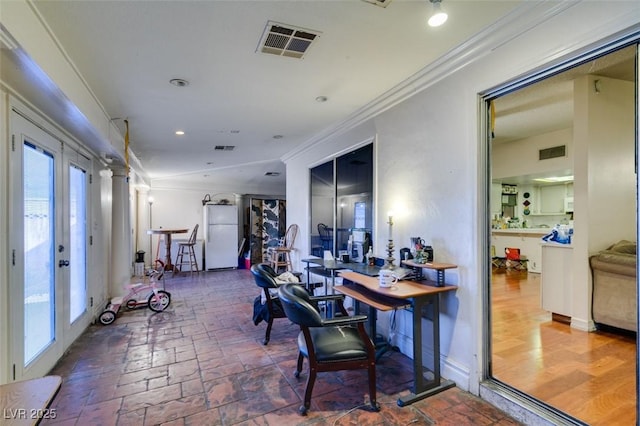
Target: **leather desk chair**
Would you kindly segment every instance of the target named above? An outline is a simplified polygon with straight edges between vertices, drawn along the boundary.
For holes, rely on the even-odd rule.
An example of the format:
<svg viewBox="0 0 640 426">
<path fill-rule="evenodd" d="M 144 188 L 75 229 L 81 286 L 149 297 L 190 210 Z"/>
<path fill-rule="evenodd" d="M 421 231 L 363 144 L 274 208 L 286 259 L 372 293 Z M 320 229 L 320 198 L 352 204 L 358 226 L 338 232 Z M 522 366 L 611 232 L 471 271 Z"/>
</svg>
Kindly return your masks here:
<svg viewBox="0 0 640 426">
<path fill-rule="evenodd" d="M 375 348 L 371 340 L 365 331 L 364 324 L 367 320 L 367 315 L 360 315 L 348 316 L 342 304 L 343 295 L 338 295 L 311 297 L 303 287 L 295 284 L 284 284 L 278 287 L 278 292 L 281 304 L 289 320 L 299 325 L 301 329 L 297 340 L 299 352 L 295 377 L 299 377 L 305 357 L 309 360 L 309 371 L 303 404 L 299 409 L 300 415 L 305 415 L 310 407 L 311 396 L 316 377 L 318 372 L 362 369 L 368 369 L 369 394 L 371 409 L 376 412 L 380 409 L 376 399 Z M 335 300 L 342 315 L 338 317 L 323 319 L 315 304 L 322 300 Z"/>
<path fill-rule="evenodd" d="M 262 319 L 267 323 L 267 327 L 263 344 L 267 345 L 269 341 L 274 318 L 286 318 L 279 299 L 277 296 L 272 295 L 272 291 L 277 290 L 278 285 L 275 279 L 277 275 L 273 269 L 267 264 L 251 265 L 251 272 L 258 287 L 262 288 L 265 302 L 258 307 L 254 305 L 254 324 L 257 325 Z"/>
</svg>

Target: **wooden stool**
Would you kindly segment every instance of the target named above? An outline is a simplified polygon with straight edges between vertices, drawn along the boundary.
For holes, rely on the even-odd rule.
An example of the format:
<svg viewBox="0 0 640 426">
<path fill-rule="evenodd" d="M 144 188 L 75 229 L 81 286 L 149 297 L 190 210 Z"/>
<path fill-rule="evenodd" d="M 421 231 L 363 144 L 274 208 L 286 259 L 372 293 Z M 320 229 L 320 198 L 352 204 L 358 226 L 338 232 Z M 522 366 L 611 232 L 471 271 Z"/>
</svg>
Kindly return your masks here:
<svg viewBox="0 0 640 426">
<path fill-rule="evenodd" d="M 178 252 L 176 257 L 174 273 L 178 270 L 182 273 L 182 266 L 187 264 L 190 268 L 190 272 L 192 275 L 194 271 L 199 273 L 199 269 L 195 252 L 196 238 L 199 225 L 196 224 L 188 241 L 186 242 L 182 242 L 178 244 Z M 187 256 L 187 260 L 185 261 L 184 257 L 185 253 Z"/>
<path fill-rule="evenodd" d="M 290 254 L 293 250 L 293 245 L 299 229 L 298 225 L 292 223 L 287 230 L 284 236 L 277 247 L 271 247 L 268 249 L 270 265 L 276 273 L 280 273 L 280 268 L 283 267 L 285 271 L 292 271 L 293 267 Z"/>
</svg>

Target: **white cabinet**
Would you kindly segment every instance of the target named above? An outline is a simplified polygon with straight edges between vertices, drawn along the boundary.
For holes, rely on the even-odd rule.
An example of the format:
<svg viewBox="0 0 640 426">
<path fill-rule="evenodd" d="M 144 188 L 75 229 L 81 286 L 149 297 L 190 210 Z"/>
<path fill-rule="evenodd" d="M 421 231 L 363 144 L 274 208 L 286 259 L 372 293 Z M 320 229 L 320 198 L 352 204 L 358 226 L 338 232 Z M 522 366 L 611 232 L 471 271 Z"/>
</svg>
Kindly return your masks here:
<svg viewBox="0 0 640 426">
<path fill-rule="evenodd" d="M 543 265 L 541 277 L 541 304 L 543 309 L 562 316 L 571 317 L 571 290 L 573 282 L 573 267 L 572 263 L 573 253 L 573 247 L 569 245 L 563 245 L 548 243 L 542 245 L 542 263 Z"/>
<path fill-rule="evenodd" d="M 553 185 L 549 186 L 542 186 L 539 191 L 540 197 L 540 214 L 564 214 L 565 210 L 564 202 L 566 194 L 566 190 L 564 185 Z"/>
</svg>

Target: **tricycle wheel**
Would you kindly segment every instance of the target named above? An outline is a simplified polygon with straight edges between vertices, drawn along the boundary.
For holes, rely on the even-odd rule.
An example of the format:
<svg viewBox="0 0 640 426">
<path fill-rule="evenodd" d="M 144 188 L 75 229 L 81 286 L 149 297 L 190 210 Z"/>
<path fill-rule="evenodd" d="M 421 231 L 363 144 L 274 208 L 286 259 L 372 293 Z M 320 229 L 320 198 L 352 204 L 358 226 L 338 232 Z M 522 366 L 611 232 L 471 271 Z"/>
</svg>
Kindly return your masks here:
<svg viewBox="0 0 640 426">
<path fill-rule="evenodd" d="M 155 312 L 161 312 L 165 310 L 169 306 L 170 302 L 170 294 L 163 290 L 159 290 L 153 293 L 149 296 L 148 303 L 149 309 Z"/>
<path fill-rule="evenodd" d="M 134 299 L 128 299 L 126 303 L 126 307 L 130 310 L 135 309 L 138 305 L 137 301 Z"/>
<path fill-rule="evenodd" d="M 115 321 L 116 316 L 116 312 L 115 312 L 111 310 L 106 310 L 101 313 L 99 317 L 99 321 L 104 325 L 108 325 Z"/>
</svg>

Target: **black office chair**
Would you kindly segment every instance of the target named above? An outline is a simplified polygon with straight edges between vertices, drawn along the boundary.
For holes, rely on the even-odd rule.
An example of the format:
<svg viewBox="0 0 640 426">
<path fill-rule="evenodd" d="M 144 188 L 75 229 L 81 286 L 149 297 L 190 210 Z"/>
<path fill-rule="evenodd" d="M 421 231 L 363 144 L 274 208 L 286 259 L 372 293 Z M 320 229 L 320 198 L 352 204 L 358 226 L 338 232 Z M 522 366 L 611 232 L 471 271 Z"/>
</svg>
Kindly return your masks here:
<svg viewBox="0 0 640 426">
<path fill-rule="evenodd" d="M 297 340 L 299 352 L 295 377 L 299 377 L 305 356 L 309 361 L 309 371 L 303 404 L 299 409 L 300 415 L 305 415 L 309 409 L 313 387 L 318 372 L 360 369 L 368 369 L 368 375 L 371 410 L 378 411 L 380 409 L 376 399 L 375 347 L 365 331 L 364 324 L 367 320 L 367 315 L 360 315 L 348 316 L 342 304 L 343 295 L 336 295 L 311 297 L 302 286 L 291 284 L 285 284 L 277 288 L 281 304 L 289 320 L 299 325 L 301 330 Z M 322 300 L 334 300 L 343 316 L 323 319 L 315 304 Z"/>
<path fill-rule="evenodd" d="M 278 285 L 275 279 L 277 275 L 270 265 L 266 264 L 251 265 L 251 271 L 257 286 L 262 288 L 266 302 L 262 305 L 262 299 L 259 295 L 254 302 L 254 312 L 253 316 L 254 324 L 257 325 L 263 320 L 267 323 L 267 327 L 263 344 L 267 345 L 270 339 L 270 335 L 274 319 L 279 318 L 286 318 L 279 299 L 272 296 L 270 290 L 277 289 Z"/>
</svg>

